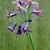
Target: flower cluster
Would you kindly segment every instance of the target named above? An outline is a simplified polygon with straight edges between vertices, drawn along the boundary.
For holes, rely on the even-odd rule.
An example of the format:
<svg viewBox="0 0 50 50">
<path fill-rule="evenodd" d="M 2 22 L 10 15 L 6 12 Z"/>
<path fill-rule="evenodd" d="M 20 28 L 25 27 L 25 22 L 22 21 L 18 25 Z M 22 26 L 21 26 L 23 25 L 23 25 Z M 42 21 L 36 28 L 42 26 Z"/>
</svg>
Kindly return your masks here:
<svg viewBox="0 0 50 50">
<path fill-rule="evenodd" d="M 44 16 L 42 15 L 42 10 L 40 10 L 40 8 L 39 8 L 39 3 L 35 2 L 31 0 L 28 0 L 28 1 L 23 1 L 23 0 L 16 0 L 16 1 L 12 2 L 12 4 L 15 4 L 16 5 L 16 11 L 12 13 L 10 13 L 6 10 L 7 13 L 7 16 L 9 20 L 9 22 L 11 24 L 11 18 L 15 16 L 18 14 L 18 12 L 20 12 L 20 15 L 24 15 L 25 19 L 24 22 L 21 23 L 18 28 L 17 34 L 25 33 L 25 32 L 32 32 L 32 30 L 30 30 L 28 27 L 30 22 L 32 22 L 32 20 L 30 19 L 30 15 L 32 15 L 33 14 L 33 16 Z M 18 23 L 15 23 L 13 27 L 12 26 L 8 26 L 8 29 L 13 32 L 16 32 L 15 28 L 16 28 L 16 26 Z M 32 12 L 30 11 L 30 14 L 29 15 L 27 13 L 28 13 L 29 7 L 32 10 Z M 23 23 L 26 23 L 23 25 Z M 27 14 L 27 15 L 26 14 Z"/>
</svg>

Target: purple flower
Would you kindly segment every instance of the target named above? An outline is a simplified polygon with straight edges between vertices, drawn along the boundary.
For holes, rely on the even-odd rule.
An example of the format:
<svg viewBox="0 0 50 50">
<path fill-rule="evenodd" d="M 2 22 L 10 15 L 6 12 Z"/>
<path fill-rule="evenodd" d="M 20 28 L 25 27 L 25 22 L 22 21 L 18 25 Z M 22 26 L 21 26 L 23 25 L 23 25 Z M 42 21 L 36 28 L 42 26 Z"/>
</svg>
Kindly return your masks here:
<svg viewBox="0 0 50 50">
<path fill-rule="evenodd" d="M 17 24 L 16 22 L 13 27 L 9 26 L 8 29 L 12 32 L 16 32 L 15 28 Z"/>
<path fill-rule="evenodd" d="M 44 16 L 42 14 L 42 10 L 37 9 L 39 10 L 33 8 L 33 10 L 32 14 L 35 16 Z"/>
<path fill-rule="evenodd" d="M 16 32 L 15 28 L 13 31 L 13 28 L 10 26 L 7 28 L 12 32 Z"/>
<path fill-rule="evenodd" d="M 20 0 L 18 3 L 22 6 L 24 6 L 24 1 Z"/>
<path fill-rule="evenodd" d="M 21 4 L 19 5 L 24 6 L 24 1 L 20 0 L 17 0 L 11 3 L 16 3 L 16 5 Z"/>
<path fill-rule="evenodd" d="M 24 4 L 26 4 L 26 8 L 29 8 L 31 6 L 38 5 L 39 3 L 31 1 L 29 1 Z"/>
<path fill-rule="evenodd" d="M 16 0 L 16 4 L 17 10 L 19 10 L 21 15 L 25 13 L 23 12 L 27 12 L 27 11 L 24 7 L 24 1 L 20 0 L 18 0 L 20 1 Z"/>
</svg>

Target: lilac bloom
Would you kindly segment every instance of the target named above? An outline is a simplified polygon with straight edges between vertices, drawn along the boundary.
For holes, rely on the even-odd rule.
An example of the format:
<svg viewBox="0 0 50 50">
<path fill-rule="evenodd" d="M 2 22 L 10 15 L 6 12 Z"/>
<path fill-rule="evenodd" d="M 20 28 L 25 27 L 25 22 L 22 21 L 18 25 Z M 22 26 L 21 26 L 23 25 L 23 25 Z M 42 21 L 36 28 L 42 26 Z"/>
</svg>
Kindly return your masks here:
<svg viewBox="0 0 50 50">
<path fill-rule="evenodd" d="M 25 10 L 27 13 L 27 11 L 24 7 L 24 1 L 20 0 L 18 0 L 20 1 L 16 0 L 16 6 L 18 11 L 19 9 L 21 16 L 24 12 Z"/>
<path fill-rule="evenodd" d="M 15 28 L 17 24 L 16 22 L 13 27 L 9 26 L 8 29 L 12 32 L 16 32 Z"/>
<path fill-rule="evenodd" d="M 25 2 L 26 8 L 30 8 L 28 7 L 30 6 L 28 2 Z"/>
<path fill-rule="evenodd" d="M 24 33 L 28 31 L 28 32 L 32 32 L 32 30 L 28 29 L 29 23 L 29 21 L 27 21 L 24 26 L 23 29 L 23 31 Z"/>
<path fill-rule="evenodd" d="M 26 22 L 24 26 L 24 30 L 27 30 L 29 24 L 29 20 L 27 21 Z"/>
<path fill-rule="evenodd" d="M 38 10 L 34 8 L 33 9 L 32 15 L 33 14 L 35 16 L 44 16 L 42 14 L 42 10 Z"/>
<path fill-rule="evenodd" d="M 29 1 L 24 4 L 26 4 L 26 8 L 29 8 L 31 5 L 31 7 L 35 5 L 38 5 L 39 3 L 33 1 Z"/>
<path fill-rule="evenodd" d="M 27 29 L 29 24 L 32 20 L 29 18 L 28 19 L 25 24 L 24 27 L 25 31 Z"/>
<path fill-rule="evenodd" d="M 23 28 L 23 31 L 24 33 L 27 32 L 28 28 L 28 23 L 30 22 L 26 22 Z"/>
<path fill-rule="evenodd" d="M 8 18 L 16 16 L 18 12 L 16 11 L 12 12 L 14 13 L 9 13 L 6 8 L 6 11 L 7 15 L 6 15 Z"/>
<path fill-rule="evenodd" d="M 24 6 L 24 1 L 20 0 L 18 3 L 22 6 Z"/>
<path fill-rule="evenodd" d="M 7 28 L 12 32 L 17 32 L 14 30 L 12 30 L 14 29 L 10 26 Z"/>
<path fill-rule="evenodd" d="M 18 4 L 18 3 L 22 6 L 24 6 L 24 1 L 20 0 L 17 0 L 11 3 L 16 3 L 17 6 Z"/>
<path fill-rule="evenodd" d="M 32 14 L 35 16 L 44 16 L 42 14 L 42 10 L 39 10 L 39 3 L 35 2 L 34 3 L 33 1 L 32 7 Z M 35 5 L 33 5 L 33 4 L 37 4 Z"/>
<path fill-rule="evenodd" d="M 27 30 L 29 23 L 30 22 L 26 22 L 24 26 L 24 30 Z"/>
</svg>

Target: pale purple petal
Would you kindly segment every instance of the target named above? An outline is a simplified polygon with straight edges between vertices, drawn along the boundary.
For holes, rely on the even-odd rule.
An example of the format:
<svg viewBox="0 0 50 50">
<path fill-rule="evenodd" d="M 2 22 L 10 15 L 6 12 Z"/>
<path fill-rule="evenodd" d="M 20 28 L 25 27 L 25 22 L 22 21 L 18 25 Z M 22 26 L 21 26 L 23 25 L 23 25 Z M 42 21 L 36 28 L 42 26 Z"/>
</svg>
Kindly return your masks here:
<svg viewBox="0 0 50 50">
<path fill-rule="evenodd" d="M 13 32 L 16 32 L 16 30 L 13 30 Z"/>
<path fill-rule="evenodd" d="M 21 7 L 20 12 L 20 14 L 23 15 L 23 11 Z"/>
</svg>

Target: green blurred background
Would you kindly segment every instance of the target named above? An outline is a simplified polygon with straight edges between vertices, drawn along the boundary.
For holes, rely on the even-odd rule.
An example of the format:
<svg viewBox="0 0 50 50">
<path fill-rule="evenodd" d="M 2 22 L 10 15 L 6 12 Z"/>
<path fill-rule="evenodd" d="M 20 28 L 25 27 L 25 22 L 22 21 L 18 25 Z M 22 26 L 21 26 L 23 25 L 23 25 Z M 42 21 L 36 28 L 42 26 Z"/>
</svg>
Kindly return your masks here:
<svg viewBox="0 0 50 50">
<path fill-rule="evenodd" d="M 33 50 L 32 47 L 30 40 L 29 41 L 29 36 L 28 36 L 25 34 L 19 35 L 15 35 L 17 34 L 13 33 L 7 29 L 8 22 L 7 21 L 7 17 L 5 16 L 6 12 L 5 13 L 5 8 L 9 9 L 11 11 L 13 7 L 14 9 L 14 4 L 13 6 L 11 2 L 14 0 L 0 0 L 0 50 Z M 50 50 L 50 9 L 49 11 L 50 7 L 50 0 L 34 0 L 39 2 L 42 9 L 44 9 L 43 14 L 45 15 L 42 17 L 32 17 L 32 24 L 31 22 L 30 27 L 30 28 L 34 31 L 30 34 L 33 42 L 34 48 L 34 50 Z M 22 22 L 22 20 L 21 16 L 17 15 L 18 16 L 14 17 L 12 21 L 14 22 L 20 22 L 18 23 Z M 17 26 L 16 29 L 18 28 Z M 20 20 L 21 21 L 19 21 L 19 20 Z"/>
</svg>

